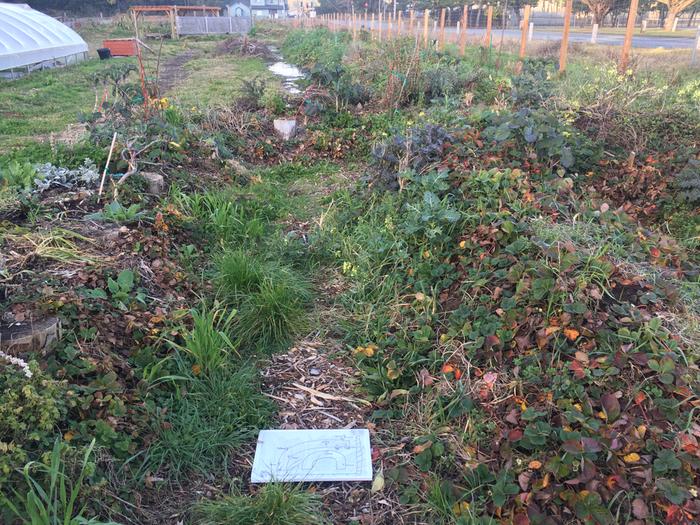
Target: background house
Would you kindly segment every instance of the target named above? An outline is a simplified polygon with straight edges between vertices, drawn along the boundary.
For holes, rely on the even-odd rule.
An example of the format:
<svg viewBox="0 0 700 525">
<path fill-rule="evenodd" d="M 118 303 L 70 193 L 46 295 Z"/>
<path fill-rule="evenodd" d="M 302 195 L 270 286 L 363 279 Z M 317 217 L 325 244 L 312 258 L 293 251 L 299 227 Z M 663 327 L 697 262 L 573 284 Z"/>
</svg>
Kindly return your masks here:
<svg viewBox="0 0 700 525">
<path fill-rule="evenodd" d="M 288 11 L 287 0 L 241 0 L 228 6 L 228 15 L 234 17 L 247 17 L 252 16 L 256 18 L 284 18 L 288 16 Z"/>
<path fill-rule="evenodd" d="M 288 11 L 290 16 L 301 17 L 305 16 L 308 17 L 314 17 L 316 13 L 316 9 L 320 4 L 319 0 L 288 0 Z"/>
</svg>

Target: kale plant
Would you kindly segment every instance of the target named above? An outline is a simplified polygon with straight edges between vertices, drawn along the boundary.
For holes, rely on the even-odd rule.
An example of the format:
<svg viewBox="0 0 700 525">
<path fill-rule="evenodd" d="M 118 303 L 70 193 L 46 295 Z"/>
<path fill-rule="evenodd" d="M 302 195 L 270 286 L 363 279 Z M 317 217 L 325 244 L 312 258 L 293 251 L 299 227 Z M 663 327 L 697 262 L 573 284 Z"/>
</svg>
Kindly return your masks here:
<svg viewBox="0 0 700 525">
<path fill-rule="evenodd" d="M 531 59 L 524 62 L 522 71 L 520 75 L 515 75 L 511 81 L 511 97 L 517 107 L 535 107 L 539 105 L 544 101 L 552 97 L 554 88 L 554 84 L 551 79 L 553 71 L 553 65 L 550 60 L 540 59 Z"/>
<path fill-rule="evenodd" d="M 80 187 L 84 188 L 92 186 L 96 184 L 100 177 L 97 167 L 93 161 L 89 159 L 85 159 L 82 165 L 76 169 L 69 169 L 55 166 L 49 163 L 37 165 L 35 169 L 37 176 L 34 181 L 37 192 L 42 192 L 57 187 L 69 189 L 74 189 Z"/>
<path fill-rule="evenodd" d="M 400 172 L 411 169 L 417 173 L 421 173 L 440 162 L 444 156 L 445 151 L 454 141 L 453 136 L 445 129 L 436 125 L 429 124 L 424 126 L 410 128 L 406 135 L 396 134 L 387 141 L 374 146 L 372 154 L 379 169 L 379 175 L 382 183 L 388 189 L 397 189 L 399 185 L 397 176 Z"/>
<path fill-rule="evenodd" d="M 692 204 L 700 204 L 700 159 L 690 159 L 686 165 L 676 176 L 673 184 L 678 192 L 678 198 Z"/>
<path fill-rule="evenodd" d="M 515 141 L 516 147 L 514 151 L 519 152 L 530 149 L 534 151 L 540 161 L 546 163 L 551 167 L 561 166 L 567 169 L 574 169 L 578 162 L 582 168 L 584 162 L 590 163 L 596 160 L 599 154 L 597 145 L 588 139 L 555 113 L 541 109 L 534 110 L 527 108 L 523 108 L 513 113 L 490 113 L 486 119 L 488 126 L 484 131 L 484 136 L 497 143 L 504 144 Z"/>
</svg>

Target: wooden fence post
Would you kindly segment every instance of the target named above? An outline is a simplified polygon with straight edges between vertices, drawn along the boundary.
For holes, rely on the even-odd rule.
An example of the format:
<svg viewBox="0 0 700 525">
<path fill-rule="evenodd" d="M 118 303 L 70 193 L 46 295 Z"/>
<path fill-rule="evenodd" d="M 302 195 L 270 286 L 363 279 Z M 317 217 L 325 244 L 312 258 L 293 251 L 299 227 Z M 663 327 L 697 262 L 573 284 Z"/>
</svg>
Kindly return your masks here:
<svg viewBox="0 0 700 525">
<path fill-rule="evenodd" d="M 484 44 L 490 47 L 491 43 L 492 19 L 493 21 L 493 6 L 489 5 L 487 9 L 487 15 L 486 30 Z"/>
<path fill-rule="evenodd" d="M 626 71 L 628 64 L 634 29 L 637 14 L 638 0 L 631 0 L 627 23 L 626 32 L 620 59 L 619 70 L 622 74 Z"/>
<path fill-rule="evenodd" d="M 527 38 L 528 31 L 529 25 L 529 18 L 531 6 L 527 4 L 524 9 L 524 14 L 522 23 L 521 40 L 519 53 L 519 57 L 521 60 L 525 57 Z"/>
<path fill-rule="evenodd" d="M 467 33 L 468 27 L 468 5 L 464 5 L 460 28 L 459 44 L 460 48 L 460 55 L 464 56 L 466 52 Z"/>
<path fill-rule="evenodd" d="M 439 41 L 439 45 L 438 50 L 443 51 L 444 50 L 445 38 L 445 23 L 446 9 L 442 7 L 440 14 L 440 26 Z"/>
<path fill-rule="evenodd" d="M 565 6 L 564 23 L 560 53 L 559 62 L 559 72 L 563 73 L 566 68 L 568 53 L 568 46 L 573 0 L 567 0 Z"/>
<path fill-rule="evenodd" d="M 428 40 L 429 24 L 429 20 L 430 12 L 428 9 L 424 9 L 423 31 L 423 45 L 426 49 L 428 46 Z"/>
</svg>

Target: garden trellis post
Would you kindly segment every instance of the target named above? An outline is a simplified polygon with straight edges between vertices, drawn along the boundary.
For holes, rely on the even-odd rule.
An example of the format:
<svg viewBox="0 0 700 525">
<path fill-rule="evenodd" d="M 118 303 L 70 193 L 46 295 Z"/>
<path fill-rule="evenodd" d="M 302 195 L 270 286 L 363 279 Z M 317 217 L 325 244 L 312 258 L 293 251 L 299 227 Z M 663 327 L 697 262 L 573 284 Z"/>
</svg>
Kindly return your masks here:
<svg viewBox="0 0 700 525">
<path fill-rule="evenodd" d="M 567 0 L 565 6 L 564 23 L 561 47 L 559 61 L 559 72 L 565 72 L 568 54 L 568 47 L 570 28 L 572 8 L 573 8 L 573 0 Z"/>
<path fill-rule="evenodd" d="M 463 57 L 466 52 L 466 47 L 468 24 L 468 5 L 463 5 L 463 11 L 462 18 L 460 26 L 460 53 Z"/>
<path fill-rule="evenodd" d="M 429 15 L 430 13 L 428 9 L 424 9 L 423 32 L 423 44 L 426 49 L 428 46 L 428 42 L 429 20 Z"/>
<path fill-rule="evenodd" d="M 446 9 L 442 7 L 440 14 L 440 21 L 439 44 L 439 50 L 442 51 L 444 50 L 445 30 L 445 23 Z"/>
<path fill-rule="evenodd" d="M 519 59 L 522 60 L 525 56 L 528 30 L 529 26 L 529 20 L 531 5 L 526 5 L 524 9 L 524 13 L 523 17 L 521 33 L 521 39 L 519 53 Z"/>
<path fill-rule="evenodd" d="M 632 46 L 632 41 L 638 6 L 638 0 L 631 0 L 628 16 L 625 37 L 621 54 L 619 66 L 619 71 L 623 74 L 626 70 L 628 65 L 631 46 Z"/>
<path fill-rule="evenodd" d="M 484 39 L 484 44 L 490 47 L 491 43 L 492 22 L 493 18 L 493 6 L 489 5 L 487 9 L 487 16 L 486 31 Z"/>
</svg>

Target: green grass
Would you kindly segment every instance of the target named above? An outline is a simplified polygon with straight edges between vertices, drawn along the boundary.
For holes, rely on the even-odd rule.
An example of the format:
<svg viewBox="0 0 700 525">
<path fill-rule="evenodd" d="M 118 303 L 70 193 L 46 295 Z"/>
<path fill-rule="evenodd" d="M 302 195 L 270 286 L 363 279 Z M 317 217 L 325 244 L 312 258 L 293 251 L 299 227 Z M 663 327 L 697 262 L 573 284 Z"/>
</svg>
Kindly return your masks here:
<svg viewBox="0 0 700 525">
<path fill-rule="evenodd" d="M 15 80 L 0 80 L 0 151 L 12 147 L 18 146 L 46 135 L 60 132 L 70 124 L 76 123 L 79 112 L 92 112 L 95 96 L 91 75 L 107 68 L 111 63 L 92 59 L 70 67 L 35 72 Z"/>
<path fill-rule="evenodd" d="M 260 428 L 267 424 L 273 409 L 270 400 L 260 392 L 258 374 L 253 365 L 229 366 L 220 368 L 206 376 L 196 377 L 192 371 L 180 391 L 163 405 L 168 410 L 154 415 L 155 423 L 153 427 L 154 439 L 146 454 L 143 470 L 151 472 L 166 471 L 174 478 L 179 478 L 190 471 L 208 475 L 225 472 L 228 458 L 241 444 L 254 438 Z M 187 369 L 180 373 L 186 377 Z"/>
<path fill-rule="evenodd" d="M 256 494 L 248 496 L 240 494 L 233 494 L 217 500 L 207 501 L 202 501 L 195 506 L 195 515 L 200 525 L 326 525 L 330 523 L 326 518 L 321 499 L 317 494 L 305 491 L 300 487 L 274 483 L 265 485 Z"/>
<path fill-rule="evenodd" d="M 240 96 L 240 90 L 243 80 L 249 80 L 259 76 L 272 85 L 278 85 L 279 81 L 273 74 L 268 71 L 264 61 L 258 58 L 247 58 L 230 55 L 214 56 L 193 59 L 184 66 L 189 76 L 185 82 L 175 87 L 171 94 L 172 98 L 184 108 L 202 108 L 229 105 Z"/>
<path fill-rule="evenodd" d="M 278 350 L 307 327 L 306 307 L 311 298 L 309 285 L 297 272 L 276 262 L 272 262 L 239 250 L 222 253 L 217 263 L 217 278 L 223 297 L 233 307 L 238 308 L 238 315 L 233 325 L 233 331 L 237 340 L 242 347 L 255 348 L 268 352 Z"/>
<path fill-rule="evenodd" d="M 236 311 L 228 311 L 218 308 L 209 308 L 205 306 L 198 310 L 192 310 L 193 325 L 191 330 L 186 333 L 182 345 L 170 343 L 176 348 L 188 354 L 196 367 L 206 376 L 210 376 L 225 366 L 236 355 L 236 349 L 229 336 L 231 326 L 235 316 Z"/>
<path fill-rule="evenodd" d="M 695 36 L 696 30 L 689 28 L 678 28 L 676 32 L 669 31 L 662 28 L 650 28 L 643 32 L 642 31 L 640 26 L 634 29 L 634 35 L 639 36 L 669 37 L 682 38 L 691 38 Z M 601 27 L 599 30 L 599 35 L 603 35 L 607 34 L 612 35 L 624 35 L 626 32 L 626 27 L 620 27 L 616 28 L 610 27 Z M 590 26 L 585 28 L 572 28 L 571 31 L 578 33 L 591 33 L 592 29 Z M 554 31 L 563 29 L 559 27 L 554 28 L 550 28 Z"/>
</svg>

